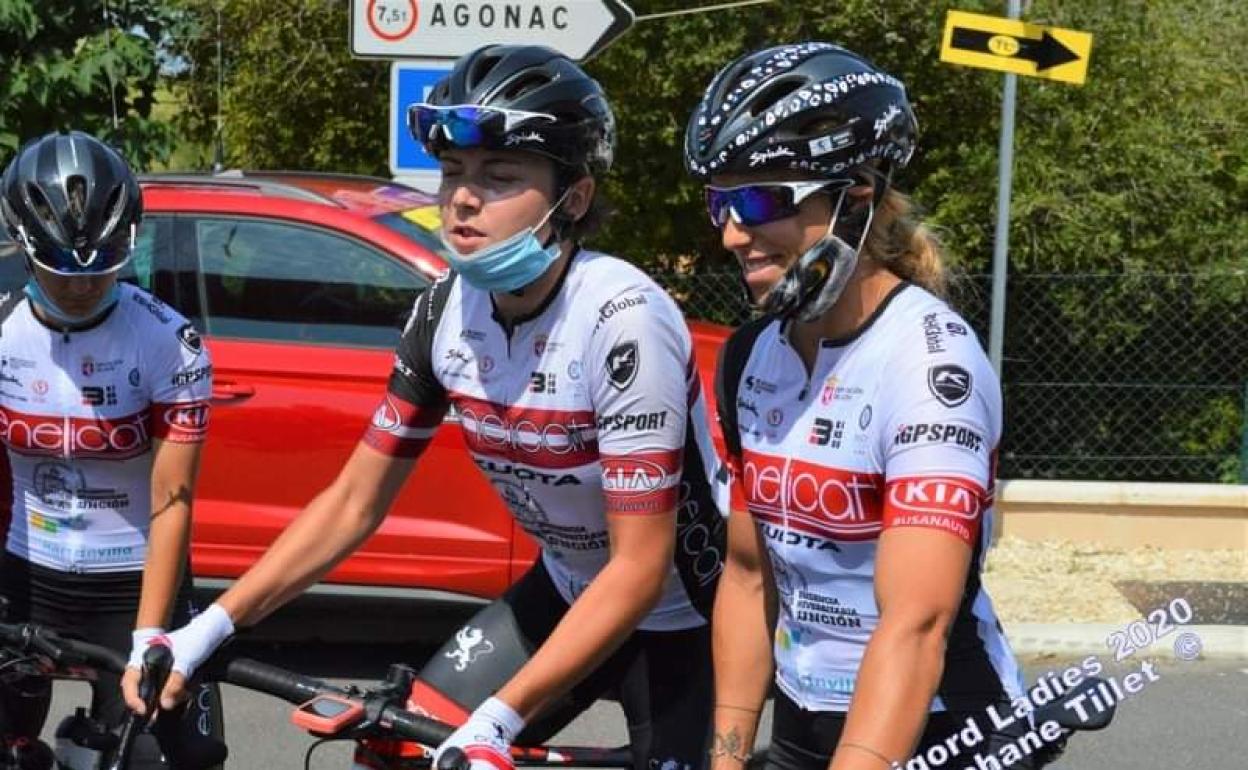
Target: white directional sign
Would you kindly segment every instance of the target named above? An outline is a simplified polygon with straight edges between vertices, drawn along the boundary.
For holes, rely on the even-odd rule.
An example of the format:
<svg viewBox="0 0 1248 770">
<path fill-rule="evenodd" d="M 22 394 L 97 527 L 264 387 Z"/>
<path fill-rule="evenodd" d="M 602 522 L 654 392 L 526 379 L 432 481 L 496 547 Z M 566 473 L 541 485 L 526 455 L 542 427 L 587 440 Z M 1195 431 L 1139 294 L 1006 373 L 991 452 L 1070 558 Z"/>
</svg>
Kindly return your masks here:
<svg viewBox="0 0 1248 770">
<path fill-rule="evenodd" d="M 403 59 L 408 58 L 456 58 L 487 44 L 535 44 L 549 46 L 576 60 L 587 59 L 600 51 L 632 25 L 634 17 L 632 10 L 619 0 L 351 0 L 351 49 L 353 55 L 363 58 Z"/>
</svg>

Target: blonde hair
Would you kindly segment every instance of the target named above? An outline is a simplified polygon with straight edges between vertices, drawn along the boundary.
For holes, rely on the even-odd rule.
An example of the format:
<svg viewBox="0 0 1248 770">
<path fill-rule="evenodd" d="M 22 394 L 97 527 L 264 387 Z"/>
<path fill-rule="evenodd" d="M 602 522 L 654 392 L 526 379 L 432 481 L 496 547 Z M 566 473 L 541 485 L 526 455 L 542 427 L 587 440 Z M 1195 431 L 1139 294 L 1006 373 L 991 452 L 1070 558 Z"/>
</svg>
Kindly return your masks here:
<svg viewBox="0 0 1248 770">
<path fill-rule="evenodd" d="M 866 255 L 899 277 L 915 284 L 940 297 L 945 297 L 948 280 L 942 245 L 934 232 L 921 221 L 915 206 L 908 196 L 890 187 L 876 208 L 871 228 L 863 249 Z"/>
</svg>

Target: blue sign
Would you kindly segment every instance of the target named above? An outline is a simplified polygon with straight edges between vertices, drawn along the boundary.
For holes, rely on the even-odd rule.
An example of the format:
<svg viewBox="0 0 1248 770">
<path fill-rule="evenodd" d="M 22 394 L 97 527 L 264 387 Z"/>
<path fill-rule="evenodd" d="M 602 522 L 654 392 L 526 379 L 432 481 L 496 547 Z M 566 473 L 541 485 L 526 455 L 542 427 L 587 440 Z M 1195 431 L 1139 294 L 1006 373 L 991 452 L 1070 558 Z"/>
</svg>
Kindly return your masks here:
<svg viewBox="0 0 1248 770">
<path fill-rule="evenodd" d="M 453 63 L 448 61 L 393 62 L 391 70 L 390 169 L 396 176 L 437 173 L 438 164 L 411 135 L 406 124 L 407 111 L 409 106 L 426 100 L 434 85 L 448 73 Z"/>
</svg>

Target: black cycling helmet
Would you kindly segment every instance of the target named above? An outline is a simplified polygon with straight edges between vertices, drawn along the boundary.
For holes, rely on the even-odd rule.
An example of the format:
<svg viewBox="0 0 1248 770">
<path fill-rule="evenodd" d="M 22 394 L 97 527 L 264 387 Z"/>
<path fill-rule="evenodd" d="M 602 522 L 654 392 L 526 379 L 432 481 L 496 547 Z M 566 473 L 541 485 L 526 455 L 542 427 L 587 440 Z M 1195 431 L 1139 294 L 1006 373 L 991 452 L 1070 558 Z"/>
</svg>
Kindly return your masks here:
<svg viewBox="0 0 1248 770">
<path fill-rule="evenodd" d="M 460 58 L 449 74 L 435 85 L 426 103 L 410 107 L 407 127 L 435 158 L 446 147 L 469 146 L 523 150 L 542 154 L 569 168 L 581 168 L 592 174 L 602 174 L 611 168 L 615 137 L 615 120 L 602 88 L 572 60 L 548 47 L 531 45 L 488 45 Z M 450 111 L 450 107 L 479 107 L 487 109 Z"/>
<path fill-rule="evenodd" d="M 853 52 L 831 43 L 810 42 L 772 47 L 744 55 L 723 68 L 711 82 L 687 127 L 685 139 L 685 162 L 692 175 L 704 180 L 715 174 L 750 172 L 775 169 L 799 170 L 823 177 L 845 177 L 872 160 L 887 169 L 906 166 L 914 150 L 917 124 L 902 83 Z"/>
<path fill-rule="evenodd" d="M 65 274 L 98 274 L 116 270 L 127 261 L 142 212 L 141 188 L 127 163 L 115 150 L 88 134 L 75 131 L 67 133 L 51 133 L 23 145 L 0 178 L 0 214 L 11 237 L 35 263 L 54 272 Z"/>
</svg>

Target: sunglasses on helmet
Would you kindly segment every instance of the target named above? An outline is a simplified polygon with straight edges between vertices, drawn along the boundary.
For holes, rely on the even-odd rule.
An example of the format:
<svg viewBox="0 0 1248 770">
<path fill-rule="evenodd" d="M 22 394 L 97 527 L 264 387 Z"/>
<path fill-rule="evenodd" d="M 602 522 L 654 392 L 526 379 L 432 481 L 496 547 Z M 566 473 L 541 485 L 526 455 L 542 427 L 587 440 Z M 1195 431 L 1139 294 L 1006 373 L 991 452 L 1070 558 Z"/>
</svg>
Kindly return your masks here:
<svg viewBox="0 0 1248 770">
<path fill-rule="evenodd" d="M 496 147 L 502 145 L 505 135 L 526 122 L 536 120 L 552 123 L 556 122 L 556 118 L 548 114 L 477 105 L 455 105 L 447 106 L 418 103 L 410 106 L 407 115 L 408 127 L 414 138 L 426 145 L 436 145 L 446 141 L 457 147 Z"/>
<path fill-rule="evenodd" d="M 725 187 L 705 186 L 705 195 L 707 208 L 713 227 L 722 228 L 730 215 L 737 224 L 752 227 L 762 225 L 796 215 L 801 203 L 815 193 L 830 189 L 845 189 L 855 184 L 853 178 L 794 182 L 774 182 Z"/>
</svg>

